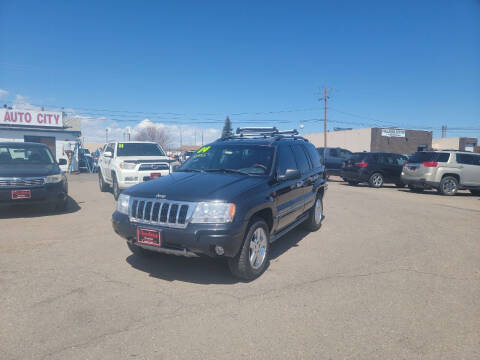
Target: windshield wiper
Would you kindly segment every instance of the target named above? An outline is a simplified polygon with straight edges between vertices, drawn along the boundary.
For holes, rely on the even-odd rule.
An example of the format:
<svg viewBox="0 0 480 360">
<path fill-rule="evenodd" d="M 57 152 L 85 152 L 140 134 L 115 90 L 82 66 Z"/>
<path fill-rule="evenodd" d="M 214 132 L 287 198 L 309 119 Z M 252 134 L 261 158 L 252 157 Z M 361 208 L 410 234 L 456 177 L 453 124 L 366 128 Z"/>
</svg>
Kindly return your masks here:
<svg viewBox="0 0 480 360">
<path fill-rule="evenodd" d="M 208 172 L 219 172 L 230 173 L 234 173 L 246 175 L 252 175 L 249 173 L 244 171 L 233 169 L 229 169 L 221 168 L 219 169 L 206 169 L 203 171 Z"/>
<path fill-rule="evenodd" d="M 179 169 L 175 172 L 204 172 L 204 170 L 196 169 Z"/>
</svg>

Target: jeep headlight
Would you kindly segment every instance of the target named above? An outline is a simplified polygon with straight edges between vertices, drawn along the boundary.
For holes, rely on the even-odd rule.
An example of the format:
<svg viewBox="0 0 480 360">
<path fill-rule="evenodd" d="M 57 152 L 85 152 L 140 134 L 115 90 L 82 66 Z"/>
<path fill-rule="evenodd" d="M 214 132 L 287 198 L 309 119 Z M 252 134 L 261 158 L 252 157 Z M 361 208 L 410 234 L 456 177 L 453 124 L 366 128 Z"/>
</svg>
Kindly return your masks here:
<svg viewBox="0 0 480 360">
<path fill-rule="evenodd" d="M 130 197 L 129 195 L 121 194 L 120 194 L 117 201 L 117 211 L 120 213 L 128 215 L 129 213 L 129 207 Z"/>
<path fill-rule="evenodd" d="M 121 162 L 119 165 L 120 168 L 127 170 L 132 170 L 136 168 L 136 164 L 134 163 L 125 162 Z"/>
<path fill-rule="evenodd" d="M 63 177 L 63 175 L 61 174 L 57 174 L 55 175 L 51 175 L 46 177 L 45 180 L 46 183 L 58 183 L 62 181 Z"/>
<path fill-rule="evenodd" d="M 235 214 L 235 204 L 230 203 L 212 202 L 199 202 L 196 206 L 192 216 L 191 223 L 227 223 L 232 222 Z"/>
</svg>

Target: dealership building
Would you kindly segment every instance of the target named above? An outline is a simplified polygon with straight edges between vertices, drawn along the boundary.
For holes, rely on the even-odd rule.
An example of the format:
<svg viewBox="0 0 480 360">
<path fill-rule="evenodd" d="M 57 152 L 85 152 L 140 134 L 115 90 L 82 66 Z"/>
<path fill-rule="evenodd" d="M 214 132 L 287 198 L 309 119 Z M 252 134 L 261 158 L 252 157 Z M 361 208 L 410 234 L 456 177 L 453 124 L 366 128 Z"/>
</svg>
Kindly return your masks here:
<svg viewBox="0 0 480 360">
<path fill-rule="evenodd" d="M 67 158 L 64 152 L 64 145 L 68 142 L 75 142 L 81 140 L 81 123 L 79 119 L 66 117 L 63 112 L 47 111 L 38 111 L 4 108 L 0 108 L 0 142 L 31 142 L 42 143 L 48 146 L 58 161 L 61 158 Z M 65 165 L 63 170 L 67 170 Z"/>
<path fill-rule="evenodd" d="M 400 154 L 411 154 L 417 151 L 427 150 L 432 149 L 432 131 L 398 129 L 396 128 L 367 128 L 365 129 L 352 129 L 327 132 L 327 147 L 340 147 L 355 152 L 388 152 Z M 324 147 L 324 133 L 312 133 L 303 135 L 317 147 Z"/>
</svg>

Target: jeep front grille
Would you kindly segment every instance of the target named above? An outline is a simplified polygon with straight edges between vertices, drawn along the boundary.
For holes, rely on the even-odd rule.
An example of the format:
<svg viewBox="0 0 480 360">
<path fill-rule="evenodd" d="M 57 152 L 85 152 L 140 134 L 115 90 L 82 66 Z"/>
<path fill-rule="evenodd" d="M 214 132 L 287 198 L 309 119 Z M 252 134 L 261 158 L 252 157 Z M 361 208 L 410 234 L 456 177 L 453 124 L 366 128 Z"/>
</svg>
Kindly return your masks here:
<svg viewBox="0 0 480 360">
<path fill-rule="evenodd" d="M 159 200 L 148 198 L 135 198 L 130 198 L 129 213 L 130 221 L 145 224 L 159 225 L 167 227 L 184 228 L 187 226 L 195 207 L 195 203 L 189 202 L 184 202 L 165 200 Z"/>
<path fill-rule="evenodd" d="M 45 178 L 41 177 L 29 177 L 27 178 L 0 178 L 0 188 L 7 188 L 32 187 L 43 186 L 45 183 Z"/>
</svg>

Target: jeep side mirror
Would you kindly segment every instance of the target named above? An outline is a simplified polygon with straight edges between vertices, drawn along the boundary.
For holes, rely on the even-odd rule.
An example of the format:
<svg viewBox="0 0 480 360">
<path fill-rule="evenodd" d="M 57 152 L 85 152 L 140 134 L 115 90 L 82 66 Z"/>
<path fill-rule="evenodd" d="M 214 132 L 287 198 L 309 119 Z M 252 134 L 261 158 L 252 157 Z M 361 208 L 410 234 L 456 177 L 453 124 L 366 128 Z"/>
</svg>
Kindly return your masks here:
<svg viewBox="0 0 480 360">
<path fill-rule="evenodd" d="M 58 165 L 67 165 L 67 160 L 63 158 L 60 158 L 58 161 Z"/>
<path fill-rule="evenodd" d="M 284 181 L 296 179 L 300 178 L 301 175 L 299 170 L 295 169 L 287 169 L 284 174 L 281 174 L 277 176 L 277 179 L 280 181 Z"/>
<path fill-rule="evenodd" d="M 108 157 L 109 158 L 113 157 L 113 156 L 112 152 L 108 151 L 107 151 L 103 153 L 104 157 Z"/>
</svg>

